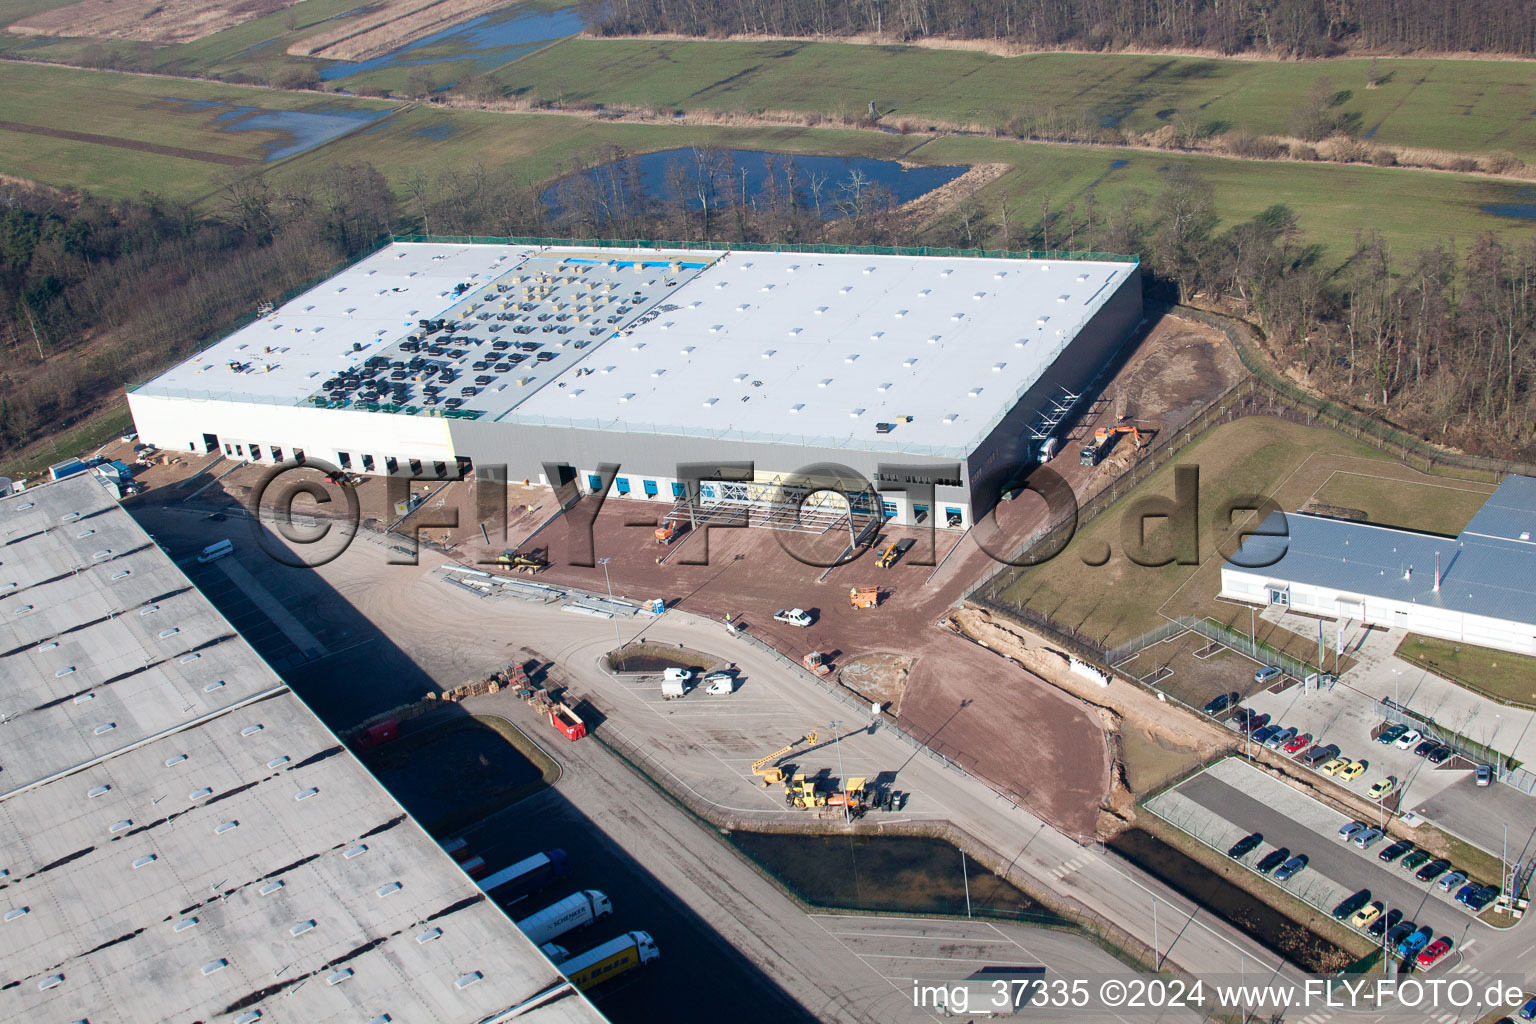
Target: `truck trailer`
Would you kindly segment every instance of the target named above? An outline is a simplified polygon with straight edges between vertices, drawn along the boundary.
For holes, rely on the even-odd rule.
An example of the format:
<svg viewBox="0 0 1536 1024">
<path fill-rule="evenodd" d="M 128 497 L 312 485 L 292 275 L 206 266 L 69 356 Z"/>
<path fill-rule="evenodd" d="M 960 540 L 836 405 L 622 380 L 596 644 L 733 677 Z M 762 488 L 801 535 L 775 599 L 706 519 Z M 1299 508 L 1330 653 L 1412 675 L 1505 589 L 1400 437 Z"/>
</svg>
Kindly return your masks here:
<svg viewBox="0 0 1536 1024">
<path fill-rule="evenodd" d="M 535 944 L 544 944 L 576 928 L 589 926 L 601 917 L 612 912 L 611 902 L 603 892 L 595 890 L 584 890 L 573 894 L 517 922 L 517 927 Z"/>
<path fill-rule="evenodd" d="M 477 881 L 482 892 L 499 905 L 508 906 L 553 883 L 569 877 L 571 870 L 563 850 L 557 849 L 526 858 L 504 869 Z"/>
<path fill-rule="evenodd" d="M 583 991 L 636 967 L 659 958 L 659 950 L 648 933 L 635 930 L 556 965 L 571 983 Z"/>
</svg>

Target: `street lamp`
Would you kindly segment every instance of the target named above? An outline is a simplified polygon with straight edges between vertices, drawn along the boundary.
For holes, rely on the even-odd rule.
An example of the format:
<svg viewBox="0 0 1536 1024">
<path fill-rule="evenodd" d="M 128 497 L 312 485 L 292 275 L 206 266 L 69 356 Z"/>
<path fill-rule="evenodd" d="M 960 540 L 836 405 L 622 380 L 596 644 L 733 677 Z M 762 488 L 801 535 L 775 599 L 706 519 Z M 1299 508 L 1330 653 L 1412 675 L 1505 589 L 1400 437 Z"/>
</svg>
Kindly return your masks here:
<svg viewBox="0 0 1536 1024">
<path fill-rule="evenodd" d="M 829 727 L 834 731 L 834 741 L 839 763 L 839 778 L 844 790 L 843 808 L 845 817 L 845 824 L 850 822 L 847 794 L 847 782 L 840 751 L 840 735 L 838 730 L 842 720 L 835 720 L 829 723 Z"/>
<path fill-rule="evenodd" d="M 614 599 L 608 567 L 609 557 L 599 558 L 597 563 L 603 566 L 608 595 L 610 600 L 610 612 L 615 624 L 616 641 L 619 648 L 616 652 L 622 662 L 622 648 L 623 644 L 620 632 L 620 628 L 617 614 L 613 613 L 612 606 Z"/>
</svg>

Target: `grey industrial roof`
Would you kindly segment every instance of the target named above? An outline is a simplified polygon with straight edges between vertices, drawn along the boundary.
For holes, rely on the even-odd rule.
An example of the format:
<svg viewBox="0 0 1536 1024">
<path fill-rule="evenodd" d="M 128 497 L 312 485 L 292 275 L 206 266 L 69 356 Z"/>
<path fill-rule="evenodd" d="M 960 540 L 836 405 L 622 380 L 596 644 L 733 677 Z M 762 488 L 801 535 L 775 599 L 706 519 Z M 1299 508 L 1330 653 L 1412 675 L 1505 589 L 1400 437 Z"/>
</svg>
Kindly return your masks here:
<svg viewBox="0 0 1536 1024">
<path fill-rule="evenodd" d="M 641 250 L 395 242 L 135 390 L 144 395 L 486 418 L 500 421 L 958 456 L 967 455 L 1066 348 L 1136 267 L 1124 262 L 807 253 Z M 421 337 L 422 320 L 448 320 L 451 329 Z M 381 357 L 392 365 L 370 377 L 367 361 Z M 369 379 L 386 385 L 382 395 L 368 390 Z"/>
<path fill-rule="evenodd" d="M 529 1002 L 534 1021 L 600 1021 L 602 1017 L 479 890 L 228 625 L 93 479 L 76 476 L 0 500 L 0 827 L 0 1020 L 109 1022 L 158 1020 L 352 1022 L 376 1020 L 476 1022 Z"/>
<path fill-rule="evenodd" d="M 1271 579 L 1327 587 L 1363 597 L 1379 597 L 1513 622 L 1536 623 L 1536 543 L 1520 537 L 1533 517 L 1527 496 L 1536 494 L 1536 478 L 1510 477 L 1456 539 L 1299 513 L 1271 513 L 1257 534 L 1247 537 L 1227 566 L 1246 572 L 1269 575 Z"/>
</svg>

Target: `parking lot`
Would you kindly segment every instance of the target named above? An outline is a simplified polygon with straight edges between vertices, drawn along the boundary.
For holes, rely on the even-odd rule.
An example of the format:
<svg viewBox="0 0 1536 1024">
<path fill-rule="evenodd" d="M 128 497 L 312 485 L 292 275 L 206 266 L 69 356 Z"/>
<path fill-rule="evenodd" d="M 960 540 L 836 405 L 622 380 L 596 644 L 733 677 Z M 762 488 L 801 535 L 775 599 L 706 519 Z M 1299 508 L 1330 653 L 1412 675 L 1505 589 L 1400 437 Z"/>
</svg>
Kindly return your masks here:
<svg viewBox="0 0 1536 1024">
<path fill-rule="evenodd" d="M 1364 887 L 1371 890 L 1372 898 L 1403 912 L 1404 918 L 1433 928 L 1436 936 L 1449 934 L 1458 950 L 1470 944 L 1467 938 L 1475 923 L 1472 913 L 1454 901 L 1454 892 L 1442 893 L 1437 883 L 1422 883 L 1396 864 L 1382 864 L 1377 855 L 1390 841 L 1384 838 L 1363 851 L 1336 838 L 1339 829 L 1353 820 L 1237 758 L 1229 758 L 1147 802 L 1147 807 L 1176 826 L 1223 853 L 1240 838 L 1254 831 L 1263 834 L 1264 842 L 1241 860 L 1250 867 L 1279 846 L 1309 857 L 1307 866 L 1290 880 L 1275 884 L 1328 914 L 1343 898 Z"/>
</svg>

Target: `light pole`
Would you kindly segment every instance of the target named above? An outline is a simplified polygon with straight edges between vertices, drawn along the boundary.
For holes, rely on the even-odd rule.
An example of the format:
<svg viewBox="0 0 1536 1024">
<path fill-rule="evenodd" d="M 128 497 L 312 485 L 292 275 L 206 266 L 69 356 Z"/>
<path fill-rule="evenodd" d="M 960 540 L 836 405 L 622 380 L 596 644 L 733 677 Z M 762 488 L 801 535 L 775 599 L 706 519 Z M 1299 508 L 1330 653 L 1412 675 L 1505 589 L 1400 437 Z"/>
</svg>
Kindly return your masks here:
<svg viewBox="0 0 1536 1024">
<path fill-rule="evenodd" d="M 598 564 L 603 565 L 606 586 L 611 605 L 615 602 L 608 568 L 609 558 L 605 557 L 598 560 Z M 618 646 L 617 653 L 622 663 L 623 658 L 622 653 L 623 642 L 620 633 L 620 628 L 617 615 L 613 613 L 610 606 L 610 612 L 615 624 L 616 641 Z"/>
<path fill-rule="evenodd" d="M 844 791 L 843 807 L 845 818 L 845 824 L 850 822 L 849 809 L 847 799 L 847 782 L 840 751 L 840 739 L 839 728 L 842 720 L 835 720 L 829 723 L 829 727 L 834 731 L 834 743 L 837 753 L 839 764 L 839 779 Z"/>
<path fill-rule="evenodd" d="M 1152 898 L 1153 921 L 1154 927 L 1154 962 L 1153 964 L 1154 974 L 1157 970 L 1160 957 L 1157 918 L 1157 899 L 1154 894 Z"/>
</svg>

